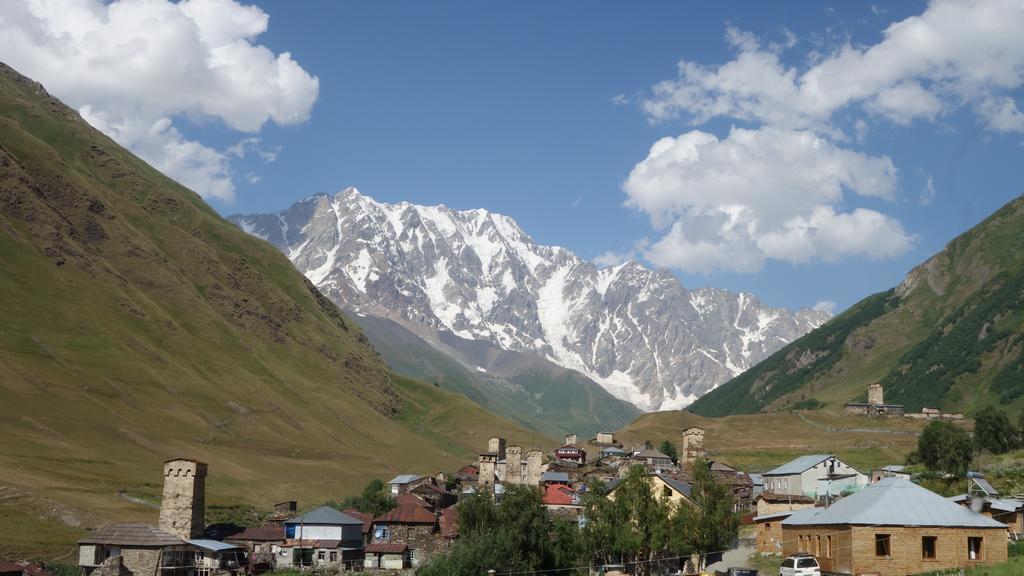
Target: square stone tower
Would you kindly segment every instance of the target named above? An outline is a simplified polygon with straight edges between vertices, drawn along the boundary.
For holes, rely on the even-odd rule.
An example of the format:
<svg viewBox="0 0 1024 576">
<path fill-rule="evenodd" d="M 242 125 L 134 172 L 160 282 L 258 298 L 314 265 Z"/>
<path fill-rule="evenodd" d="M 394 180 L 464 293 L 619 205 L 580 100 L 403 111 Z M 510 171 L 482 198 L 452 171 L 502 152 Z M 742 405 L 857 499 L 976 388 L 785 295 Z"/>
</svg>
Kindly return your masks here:
<svg viewBox="0 0 1024 576">
<path fill-rule="evenodd" d="M 879 406 L 884 404 L 884 394 L 882 385 L 879 383 L 871 383 L 868 388 L 868 399 L 867 404 L 875 406 Z"/>
<path fill-rule="evenodd" d="M 565 434 L 565 445 L 574 446 L 577 444 L 577 434 Z"/>
<path fill-rule="evenodd" d="M 488 452 L 496 453 L 498 461 L 506 459 L 506 441 L 504 438 L 496 437 L 491 437 L 488 442 Z"/>
<path fill-rule="evenodd" d="M 496 452 L 484 452 L 479 454 L 478 475 L 478 485 L 482 488 L 487 486 L 491 486 L 495 483 L 496 467 L 498 458 Z"/>
<path fill-rule="evenodd" d="M 508 446 L 506 449 L 506 462 L 505 477 L 504 481 L 508 484 L 518 485 L 523 483 L 522 464 L 522 448 L 519 446 Z"/>
<path fill-rule="evenodd" d="M 681 462 L 684 465 L 690 465 L 698 458 L 704 458 L 704 452 L 703 446 L 704 438 L 704 429 L 697 427 L 690 427 L 683 431 L 683 436 Z"/>
<path fill-rule="evenodd" d="M 159 527 L 186 540 L 201 537 L 205 528 L 205 480 L 207 473 L 207 464 L 189 459 L 173 459 L 164 463 L 164 485 L 159 518 Z"/>
<path fill-rule="evenodd" d="M 543 471 L 543 451 L 534 449 L 527 452 L 527 485 L 534 486 L 539 486 Z"/>
</svg>

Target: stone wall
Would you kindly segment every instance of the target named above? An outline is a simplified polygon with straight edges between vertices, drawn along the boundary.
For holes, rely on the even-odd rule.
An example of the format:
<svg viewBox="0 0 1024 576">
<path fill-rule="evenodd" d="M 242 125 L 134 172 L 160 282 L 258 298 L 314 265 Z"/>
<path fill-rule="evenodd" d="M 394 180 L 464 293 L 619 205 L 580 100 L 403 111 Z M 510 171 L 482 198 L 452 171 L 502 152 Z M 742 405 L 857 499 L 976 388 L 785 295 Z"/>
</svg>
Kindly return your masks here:
<svg viewBox="0 0 1024 576">
<path fill-rule="evenodd" d="M 505 482 L 514 485 L 523 484 L 521 465 L 522 459 L 522 448 L 519 446 L 508 446 L 506 449 L 506 455 Z"/>
<path fill-rule="evenodd" d="M 157 548 L 121 548 L 121 557 L 124 567 L 133 576 L 157 576 L 159 572 L 159 568 L 161 556 L 161 549 Z"/>
<path fill-rule="evenodd" d="M 164 484 L 159 519 L 159 527 L 185 540 L 201 537 L 205 527 L 205 481 L 207 470 L 206 464 L 190 460 L 178 459 L 166 462 L 164 466 Z"/>
<path fill-rule="evenodd" d="M 378 540 L 394 543 L 404 543 L 409 547 L 414 561 L 414 567 L 422 564 L 439 553 L 443 551 L 444 545 L 443 539 L 434 525 L 416 524 L 389 524 L 389 538 L 385 540 Z"/>
</svg>

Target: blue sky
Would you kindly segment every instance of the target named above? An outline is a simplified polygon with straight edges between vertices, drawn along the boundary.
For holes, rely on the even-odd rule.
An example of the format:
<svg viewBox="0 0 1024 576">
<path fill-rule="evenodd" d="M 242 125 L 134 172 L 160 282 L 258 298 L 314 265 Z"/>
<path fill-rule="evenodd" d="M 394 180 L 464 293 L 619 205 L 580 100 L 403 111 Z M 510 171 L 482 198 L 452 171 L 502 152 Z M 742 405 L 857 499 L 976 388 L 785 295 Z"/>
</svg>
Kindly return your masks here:
<svg viewBox="0 0 1024 576">
<path fill-rule="evenodd" d="M 277 211 L 312 193 L 353 185 L 376 199 L 485 209 L 513 216 L 539 243 L 564 245 L 588 259 L 611 252 L 671 268 L 688 287 L 713 286 L 752 292 L 770 304 L 797 308 L 831 300 L 839 311 L 869 294 L 893 286 L 914 266 L 1022 191 L 1024 126 L 1021 46 L 968 21 L 944 5 L 910 1 L 881 9 L 868 3 L 738 3 L 725 6 L 670 2 L 255 2 L 259 10 L 197 0 L 185 13 L 196 21 L 207 47 L 223 37 L 291 56 L 292 63 L 265 60 L 256 49 L 231 63 L 254 73 L 234 92 L 224 88 L 179 104 L 142 87 L 132 117 L 94 80 L 75 81 L 24 55 L 15 41 L 0 41 L 0 56 L 81 109 L 88 120 L 146 157 L 171 148 L 182 152 L 182 164 L 158 166 L 194 186 L 222 213 Z M 949 57 L 929 47 L 926 35 L 886 28 L 917 15 L 917 27 L 946 37 L 952 21 L 965 47 Z M 831 72 L 813 92 L 777 94 L 789 70 L 798 79 L 815 68 Z M 0 30 L 18 28 L 30 42 L 45 43 L 28 18 L 7 17 Z M 652 145 L 667 136 L 666 151 L 688 158 L 682 165 L 648 158 Z M 150 130 L 124 128 L 136 120 L 144 127 L 167 117 L 158 142 Z M 231 14 L 240 14 L 238 30 L 210 32 Z M 760 74 L 771 66 L 738 66 L 744 59 L 778 64 L 780 74 Z M 66 30 L 54 14 L 34 14 L 53 30 Z M 85 2 L 103 27 L 105 5 Z M 974 72 L 997 59 L 1007 65 L 979 76 Z M 808 222 L 834 234 L 801 231 Z M 215 174 L 194 181 L 197 166 Z M 681 60 L 694 65 L 685 75 L 676 67 Z M 645 176 L 629 175 L 647 159 Z M 735 215 L 735 227 L 723 232 L 728 215 Z M 1003 13 L 991 18 L 1012 23 Z"/>
</svg>

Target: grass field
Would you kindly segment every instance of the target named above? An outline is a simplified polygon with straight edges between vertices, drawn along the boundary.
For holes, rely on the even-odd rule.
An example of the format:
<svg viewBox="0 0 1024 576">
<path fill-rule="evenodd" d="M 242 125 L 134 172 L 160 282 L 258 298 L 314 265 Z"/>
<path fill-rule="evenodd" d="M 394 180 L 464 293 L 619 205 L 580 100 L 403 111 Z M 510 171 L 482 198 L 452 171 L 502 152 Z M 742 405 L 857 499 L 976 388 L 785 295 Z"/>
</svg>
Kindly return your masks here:
<svg viewBox="0 0 1024 576">
<path fill-rule="evenodd" d="M 903 464 L 906 454 L 916 447 L 917 435 L 924 426 L 924 422 L 905 418 L 865 418 L 820 411 L 764 413 L 713 418 L 706 418 L 683 411 L 648 413 L 617 433 L 617 439 L 629 446 L 648 440 L 657 446 L 664 440 L 674 441 L 681 450 L 681 432 L 690 425 L 705 428 L 705 448 L 709 458 L 723 461 L 751 472 L 763 472 L 803 454 L 834 453 L 853 466 L 866 473 L 873 468 L 889 464 Z"/>
</svg>

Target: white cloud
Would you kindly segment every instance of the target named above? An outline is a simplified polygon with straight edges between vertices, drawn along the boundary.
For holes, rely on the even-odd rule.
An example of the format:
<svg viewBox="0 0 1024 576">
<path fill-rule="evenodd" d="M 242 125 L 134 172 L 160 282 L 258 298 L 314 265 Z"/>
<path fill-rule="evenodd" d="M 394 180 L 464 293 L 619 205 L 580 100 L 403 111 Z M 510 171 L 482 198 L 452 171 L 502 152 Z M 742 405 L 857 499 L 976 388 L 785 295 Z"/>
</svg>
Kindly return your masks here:
<svg viewBox="0 0 1024 576">
<path fill-rule="evenodd" d="M 730 117 L 777 126 L 835 133 L 829 122 L 836 111 L 859 103 L 869 111 L 904 124 L 918 118 L 931 119 L 966 102 L 984 102 L 1024 84 L 1024 3 L 1017 0 L 976 1 L 934 0 L 923 14 L 889 25 L 880 43 L 862 48 L 847 44 L 802 70 L 783 65 L 775 51 L 761 47 L 752 36 L 727 29 L 731 44 L 740 51 L 734 60 L 720 66 L 705 66 L 681 60 L 677 77 L 654 85 L 652 97 L 642 104 L 653 121 L 688 114 L 697 124 L 714 117 Z M 1011 111 L 1008 115 L 995 114 L 1008 126 L 1017 126 Z"/>
<path fill-rule="evenodd" d="M 96 0 L 10 0 L 0 14 L 0 59 L 44 84 L 48 90 L 78 109 L 88 111 L 87 119 L 151 163 L 208 198 L 231 201 L 235 194 L 227 154 L 187 139 L 171 124 L 179 118 L 214 118 L 241 132 L 258 132 L 266 122 L 290 125 L 307 119 L 318 94 L 318 79 L 301 68 L 287 52 L 276 54 L 254 40 L 267 29 L 269 16 L 257 7 L 240 5 L 232 0 L 186 0 L 176 4 L 165 0 L 117 0 L 107 3 Z"/>
<path fill-rule="evenodd" d="M 593 258 L 592 262 L 599 267 L 605 268 L 615 266 L 631 260 L 635 257 L 635 253 L 631 251 L 629 252 L 618 253 L 613 251 L 606 251 Z"/>
<path fill-rule="evenodd" d="M 934 185 L 934 180 L 932 175 L 927 173 L 923 173 L 925 180 L 924 186 L 919 196 L 919 203 L 924 206 L 930 205 L 935 200 L 936 192 Z"/>
<path fill-rule="evenodd" d="M 823 299 L 816 302 L 812 309 L 816 311 L 824 312 L 830 315 L 834 315 L 837 308 L 837 303 L 831 300 Z"/>
<path fill-rule="evenodd" d="M 887 157 L 875 157 L 839 148 L 813 132 L 768 128 L 750 130 L 734 128 L 724 140 L 698 130 L 656 141 L 646 158 L 635 166 L 622 186 L 628 197 L 626 204 L 647 214 L 655 227 L 666 233 L 642 251 L 655 264 L 700 273 L 719 271 L 755 272 L 762 268 L 767 258 L 796 263 L 836 260 L 849 255 L 881 260 L 905 254 L 914 240 L 896 220 L 878 211 L 860 208 L 843 213 L 844 195 L 847 190 L 859 196 L 893 199 L 898 178 L 896 169 Z"/>
<path fill-rule="evenodd" d="M 255 153 L 265 162 L 270 163 L 276 161 L 277 155 L 280 151 L 281 147 L 279 146 L 269 149 L 262 147 L 260 138 L 256 137 L 247 137 L 224 150 L 228 155 L 240 158 L 244 158 L 251 153 Z"/>
<path fill-rule="evenodd" d="M 1024 113 L 1020 112 L 1012 98 L 1008 97 L 988 98 L 978 104 L 979 113 L 990 129 L 1000 132 L 1024 132 Z"/>
</svg>

